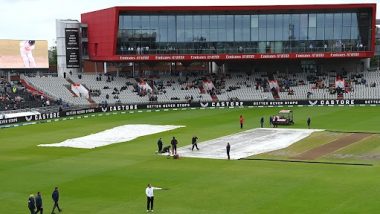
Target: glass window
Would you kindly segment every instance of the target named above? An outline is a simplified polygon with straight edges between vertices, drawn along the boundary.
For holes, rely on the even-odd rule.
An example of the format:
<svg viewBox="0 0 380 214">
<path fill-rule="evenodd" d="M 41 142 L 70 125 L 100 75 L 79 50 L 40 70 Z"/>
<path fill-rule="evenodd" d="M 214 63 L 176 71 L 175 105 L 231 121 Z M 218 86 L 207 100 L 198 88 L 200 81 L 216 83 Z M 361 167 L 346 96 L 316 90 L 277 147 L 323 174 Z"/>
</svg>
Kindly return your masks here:
<svg viewBox="0 0 380 214">
<path fill-rule="evenodd" d="M 219 29 L 223 28 L 221 29 L 224 29 L 226 24 L 226 19 L 225 15 L 218 15 L 217 20 L 217 28 Z"/>
<path fill-rule="evenodd" d="M 176 27 L 175 20 L 175 16 L 168 16 L 168 42 L 176 42 L 176 30 L 175 25 Z"/>
<path fill-rule="evenodd" d="M 325 14 L 325 27 L 328 28 L 332 28 L 334 25 L 334 18 L 333 14 Z"/>
<path fill-rule="evenodd" d="M 251 18 L 251 28 L 257 28 L 258 26 L 258 16 L 256 15 L 252 15 Z"/>
<path fill-rule="evenodd" d="M 290 38 L 289 39 L 291 27 L 290 24 L 290 15 L 288 14 L 284 14 L 283 17 L 283 29 L 282 40 L 284 41 L 288 41 Z"/>
<path fill-rule="evenodd" d="M 242 15 L 236 15 L 235 17 L 235 21 L 234 25 L 235 27 L 235 31 L 234 35 L 235 41 L 242 41 Z"/>
<path fill-rule="evenodd" d="M 250 41 L 250 16 L 248 15 L 243 15 L 242 18 L 242 41 Z"/>
<path fill-rule="evenodd" d="M 200 15 L 195 15 L 197 16 L 193 16 L 193 22 L 194 28 L 202 28 L 202 24 L 201 17 Z"/>
<path fill-rule="evenodd" d="M 266 41 L 266 31 L 267 33 L 266 29 L 267 28 L 259 28 L 259 41 Z"/>
<path fill-rule="evenodd" d="M 185 28 L 185 42 L 192 42 L 193 40 L 193 29 L 191 28 Z"/>
<path fill-rule="evenodd" d="M 218 37 L 217 34 L 217 32 L 218 34 L 217 29 L 210 29 L 210 41 L 217 41 Z"/>
<path fill-rule="evenodd" d="M 207 29 L 202 29 L 202 37 L 204 40 L 205 41 L 211 41 L 210 38 L 209 34 L 210 35 L 208 27 Z"/>
<path fill-rule="evenodd" d="M 290 35 L 292 39 L 297 40 L 299 39 L 300 31 L 300 14 L 292 14 L 291 17 L 291 24 L 290 29 L 291 35 Z"/>
<path fill-rule="evenodd" d="M 211 15 L 210 18 L 210 28 L 217 28 L 217 16 L 215 15 Z"/>
<path fill-rule="evenodd" d="M 351 27 L 351 38 L 352 40 L 356 40 L 359 39 L 359 34 L 358 27 Z"/>
<path fill-rule="evenodd" d="M 317 14 L 317 27 L 320 28 L 324 28 L 325 24 L 324 26 L 324 20 L 325 14 Z"/>
<path fill-rule="evenodd" d="M 199 42 L 203 39 L 201 38 L 202 36 L 202 30 L 200 29 L 194 29 L 193 32 L 194 32 L 194 36 L 193 41 L 198 42 Z"/>
<path fill-rule="evenodd" d="M 150 16 L 150 25 L 151 29 L 156 30 L 158 30 L 158 25 L 159 27 L 158 22 L 158 16 Z"/>
<path fill-rule="evenodd" d="M 333 27 L 326 27 L 325 30 L 325 39 L 328 40 L 332 40 L 334 36 L 334 32 L 333 29 L 334 31 Z"/>
<path fill-rule="evenodd" d="M 282 24 L 283 19 L 283 15 L 281 14 L 277 14 L 279 15 L 275 15 L 275 41 L 280 41 L 282 40 L 283 26 L 283 22 Z"/>
<path fill-rule="evenodd" d="M 357 13 L 351 13 L 351 26 L 358 26 L 358 20 Z"/>
<path fill-rule="evenodd" d="M 266 28 L 266 15 L 259 15 L 259 27 L 262 28 Z"/>
<path fill-rule="evenodd" d="M 317 21 L 317 17 L 316 14 L 309 14 L 309 25 L 308 23 L 309 26 L 307 27 L 317 27 L 317 23 L 316 25 Z"/>
<path fill-rule="evenodd" d="M 218 31 L 218 41 L 224 42 L 225 40 L 226 42 L 226 30 L 221 28 L 219 28 Z"/>
<path fill-rule="evenodd" d="M 316 29 L 318 28 L 313 27 L 311 28 L 309 28 L 308 33 L 308 40 L 316 40 Z"/>
<path fill-rule="evenodd" d="M 275 31 L 273 27 L 269 27 L 271 28 L 267 28 L 267 36 L 266 34 L 267 38 L 266 37 L 267 41 L 274 41 L 274 31 Z"/>
<path fill-rule="evenodd" d="M 193 23 L 192 16 L 190 15 L 186 16 L 185 17 L 185 29 L 186 29 L 188 30 L 193 28 Z"/>
<path fill-rule="evenodd" d="M 324 33 L 324 28 L 317 28 L 316 33 L 316 40 L 325 40 Z"/>
<path fill-rule="evenodd" d="M 342 39 L 350 39 L 351 37 L 350 32 L 351 34 L 351 27 L 343 27 L 342 35 Z"/>
<path fill-rule="evenodd" d="M 266 18 L 266 27 L 270 28 L 274 28 L 274 15 L 267 15 Z"/>
<path fill-rule="evenodd" d="M 132 19 L 133 27 L 131 28 L 136 29 L 141 29 L 141 17 L 139 16 L 132 16 Z"/>
<path fill-rule="evenodd" d="M 119 29 L 125 29 L 125 23 L 124 25 L 125 19 L 124 18 L 126 17 L 120 16 L 119 17 Z"/>
<path fill-rule="evenodd" d="M 177 16 L 177 42 L 184 42 L 184 33 L 185 35 L 184 26 L 184 16 Z"/>
<path fill-rule="evenodd" d="M 226 41 L 233 42 L 234 40 L 234 30 L 232 29 L 227 29 L 226 36 Z"/>
<path fill-rule="evenodd" d="M 334 16 L 334 39 L 340 40 L 342 35 L 342 14 L 340 13 L 335 13 Z"/>
<path fill-rule="evenodd" d="M 260 28 L 251 28 L 251 41 L 259 41 L 259 34 L 258 36 L 259 30 L 258 29 Z"/>
<path fill-rule="evenodd" d="M 209 28 L 209 16 L 207 15 L 203 15 L 202 17 L 201 15 L 202 23 L 202 28 L 204 29 Z"/>
<path fill-rule="evenodd" d="M 343 26 L 346 26 L 347 27 L 351 26 L 351 13 L 343 13 Z"/>
<path fill-rule="evenodd" d="M 301 14 L 300 17 L 300 27 L 303 28 L 307 28 L 308 26 L 308 14 Z"/>
<path fill-rule="evenodd" d="M 149 29 L 150 27 L 150 25 L 149 16 L 141 16 L 141 19 L 142 29 Z"/>
<path fill-rule="evenodd" d="M 163 28 L 167 28 L 168 22 L 167 24 L 168 17 L 166 16 L 159 16 L 159 25 L 160 29 Z"/>
</svg>

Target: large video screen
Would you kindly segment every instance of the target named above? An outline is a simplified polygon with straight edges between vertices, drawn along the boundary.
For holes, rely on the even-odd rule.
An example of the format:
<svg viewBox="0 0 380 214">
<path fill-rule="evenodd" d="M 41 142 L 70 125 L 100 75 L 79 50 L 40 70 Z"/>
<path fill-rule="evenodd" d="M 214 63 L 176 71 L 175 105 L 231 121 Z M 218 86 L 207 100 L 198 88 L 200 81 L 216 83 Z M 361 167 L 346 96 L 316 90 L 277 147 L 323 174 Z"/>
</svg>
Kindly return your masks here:
<svg viewBox="0 0 380 214">
<path fill-rule="evenodd" d="M 4 69 L 7 68 L 13 69 L 24 68 L 49 68 L 48 57 L 48 42 L 45 40 L 8 40 L 0 39 L 0 68 Z"/>
</svg>

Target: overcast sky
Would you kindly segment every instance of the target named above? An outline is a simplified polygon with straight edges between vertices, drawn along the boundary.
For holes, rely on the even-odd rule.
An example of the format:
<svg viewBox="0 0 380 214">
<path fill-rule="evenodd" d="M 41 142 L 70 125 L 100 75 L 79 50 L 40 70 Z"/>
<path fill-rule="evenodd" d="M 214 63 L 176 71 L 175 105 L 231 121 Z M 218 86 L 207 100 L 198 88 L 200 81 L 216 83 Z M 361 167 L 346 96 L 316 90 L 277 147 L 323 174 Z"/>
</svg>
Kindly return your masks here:
<svg viewBox="0 0 380 214">
<path fill-rule="evenodd" d="M 322 4 L 345 3 L 376 3 L 376 0 L 293 0 L 289 1 L 285 0 L 238 0 L 234 1 L 228 0 L 192 0 L 188 1 L 168 0 L 80 0 L 0 0 L 1 9 L 0 16 L 0 39 L 24 39 L 49 40 L 49 46 L 53 46 L 55 39 L 55 19 L 73 19 L 80 20 L 80 14 L 86 12 L 116 6 L 155 6 L 168 5 L 172 6 L 183 5 L 198 5 L 202 6 L 213 5 L 273 5 L 296 4 Z M 380 9 L 378 3 L 377 8 L 377 18 L 380 19 Z"/>
</svg>

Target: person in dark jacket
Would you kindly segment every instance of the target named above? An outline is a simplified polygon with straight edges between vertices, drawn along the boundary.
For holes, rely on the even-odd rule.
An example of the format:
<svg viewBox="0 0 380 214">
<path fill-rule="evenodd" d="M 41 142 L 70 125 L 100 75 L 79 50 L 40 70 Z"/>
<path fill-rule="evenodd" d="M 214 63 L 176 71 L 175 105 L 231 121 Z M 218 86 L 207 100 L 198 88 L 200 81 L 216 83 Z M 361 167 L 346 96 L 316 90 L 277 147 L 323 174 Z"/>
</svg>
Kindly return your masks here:
<svg viewBox="0 0 380 214">
<path fill-rule="evenodd" d="M 58 208 L 59 213 L 60 212 L 63 210 L 59 207 L 58 203 L 59 199 L 59 194 L 58 187 L 55 187 L 55 188 L 52 194 L 52 198 L 54 202 L 53 211 L 52 209 L 52 214 L 54 214 L 55 208 Z"/>
<path fill-rule="evenodd" d="M 163 144 L 162 140 L 160 137 L 157 143 L 158 147 L 158 153 L 161 153 L 162 152 Z"/>
<path fill-rule="evenodd" d="M 230 149 L 231 147 L 229 143 L 227 143 L 226 149 L 228 160 L 230 160 Z"/>
<path fill-rule="evenodd" d="M 36 210 L 35 214 L 39 213 L 42 214 L 43 214 L 42 198 L 41 193 L 39 192 L 37 192 L 37 195 L 35 199 L 36 205 L 37 210 Z"/>
<path fill-rule="evenodd" d="M 197 141 L 198 137 L 197 136 L 193 136 L 192 139 L 192 152 L 194 148 L 195 147 L 198 151 L 199 149 L 197 145 Z"/>
<path fill-rule="evenodd" d="M 30 211 L 31 214 L 35 214 L 35 209 L 36 209 L 34 196 L 35 195 L 31 194 L 28 199 L 28 207 Z"/>
<path fill-rule="evenodd" d="M 307 125 L 310 130 L 310 128 L 311 120 L 309 116 L 307 120 Z"/>
<path fill-rule="evenodd" d="M 261 117 L 260 121 L 261 127 L 262 129 L 264 125 L 264 117 Z"/>
<path fill-rule="evenodd" d="M 271 115 L 269 118 L 269 125 L 271 129 L 272 127 L 273 121 L 273 117 Z"/>
<path fill-rule="evenodd" d="M 175 155 L 177 154 L 177 146 L 178 142 L 176 138 L 174 136 L 172 140 L 171 139 L 172 150 L 172 154 Z"/>
</svg>

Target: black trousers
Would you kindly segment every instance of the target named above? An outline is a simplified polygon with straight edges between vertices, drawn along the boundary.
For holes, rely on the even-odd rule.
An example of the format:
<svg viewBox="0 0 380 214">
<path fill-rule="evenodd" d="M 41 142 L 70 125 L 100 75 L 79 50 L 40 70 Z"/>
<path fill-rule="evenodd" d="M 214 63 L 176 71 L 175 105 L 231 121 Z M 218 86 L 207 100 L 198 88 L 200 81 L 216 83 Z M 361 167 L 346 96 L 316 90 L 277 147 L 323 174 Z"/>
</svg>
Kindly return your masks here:
<svg viewBox="0 0 380 214">
<path fill-rule="evenodd" d="M 172 151 L 173 155 L 176 154 L 177 154 L 177 146 L 175 145 L 172 146 Z"/>
<path fill-rule="evenodd" d="M 43 208 L 42 207 L 38 207 L 37 205 L 37 209 L 35 213 L 36 214 L 38 213 L 43 214 Z"/>
<path fill-rule="evenodd" d="M 29 208 L 31 214 L 35 214 L 35 209 Z"/>
<path fill-rule="evenodd" d="M 228 160 L 230 160 L 230 151 L 228 149 L 227 152 Z"/>
<path fill-rule="evenodd" d="M 158 145 L 158 152 L 161 152 L 162 150 L 162 145 Z"/>
<path fill-rule="evenodd" d="M 155 197 L 147 197 L 147 210 L 153 210 L 154 198 Z"/>
<path fill-rule="evenodd" d="M 197 143 L 193 143 L 195 144 L 192 144 L 192 151 L 195 147 L 198 151 L 199 149 L 197 145 Z"/>
<path fill-rule="evenodd" d="M 53 208 L 52 213 L 54 213 L 55 208 L 58 208 L 59 213 L 61 210 L 58 204 L 58 201 L 55 201 L 54 204 Z"/>
<path fill-rule="evenodd" d="M 243 127 L 243 123 L 240 123 L 241 130 Z"/>
</svg>

